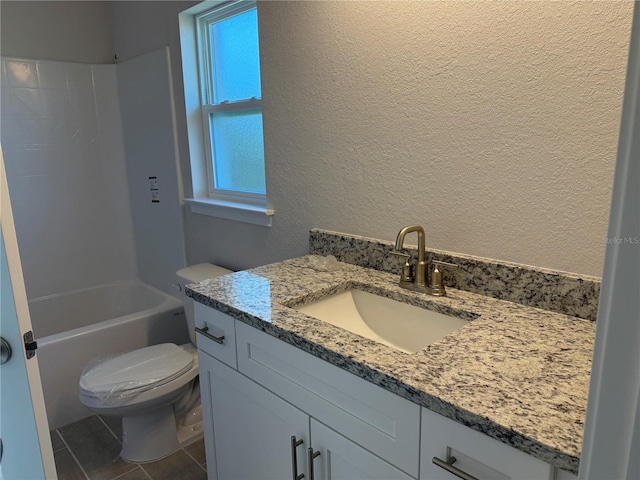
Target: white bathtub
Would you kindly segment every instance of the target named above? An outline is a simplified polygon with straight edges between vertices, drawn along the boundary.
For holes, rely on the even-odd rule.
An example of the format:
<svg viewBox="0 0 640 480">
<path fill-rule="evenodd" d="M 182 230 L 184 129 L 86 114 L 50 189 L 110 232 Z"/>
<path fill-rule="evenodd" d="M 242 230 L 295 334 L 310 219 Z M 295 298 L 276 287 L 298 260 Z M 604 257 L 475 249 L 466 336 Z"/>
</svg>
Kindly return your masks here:
<svg viewBox="0 0 640 480">
<path fill-rule="evenodd" d="M 40 370 L 49 425 L 51 429 L 66 425 L 91 415 L 90 411 L 80 403 L 78 396 L 78 381 L 83 368 L 93 356 L 124 352 L 150 345 L 167 342 L 181 344 L 190 342 L 182 303 L 154 288 L 140 282 L 119 282 L 30 300 L 29 305 L 34 334 L 38 343 L 37 357 Z"/>
</svg>

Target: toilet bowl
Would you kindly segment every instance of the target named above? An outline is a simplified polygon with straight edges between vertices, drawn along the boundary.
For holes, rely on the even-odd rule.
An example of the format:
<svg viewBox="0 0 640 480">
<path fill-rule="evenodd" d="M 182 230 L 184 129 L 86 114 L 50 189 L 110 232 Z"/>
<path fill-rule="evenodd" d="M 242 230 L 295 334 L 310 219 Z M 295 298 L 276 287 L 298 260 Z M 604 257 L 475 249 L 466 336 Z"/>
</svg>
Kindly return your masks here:
<svg viewBox="0 0 640 480">
<path fill-rule="evenodd" d="M 128 462 L 145 463 L 160 459 L 202 436 L 202 421 L 198 375 L 198 363 L 197 350 L 193 344 L 178 345 L 168 343 L 146 347 L 130 352 L 95 358 L 84 369 L 79 382 L 79 400 L 93 412 L 102 415 L 122 417 L 122 446 L 121 457 Z M 184 295 L 184 285 L 232 272 L 212 264 L 199 264 L 178 271 L 190 338 L 194 338 L 193 300 Z"/>
</svg>

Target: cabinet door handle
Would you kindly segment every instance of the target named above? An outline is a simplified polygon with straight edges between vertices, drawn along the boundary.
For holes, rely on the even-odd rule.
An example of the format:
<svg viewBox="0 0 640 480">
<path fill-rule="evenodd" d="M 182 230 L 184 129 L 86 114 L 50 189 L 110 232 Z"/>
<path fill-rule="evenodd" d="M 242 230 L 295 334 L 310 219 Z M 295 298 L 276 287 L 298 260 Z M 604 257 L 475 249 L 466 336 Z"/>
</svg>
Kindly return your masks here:
<svg viewBox="0 0 640 480">
<path fill-rule="evenodd" d="M 432 462 L 436 465 L 446 470 L 456 476 L 464 480 L 478 480 L 477 478 L 453 466 L 453 465 L 457 460 L 455 456 L 449 456 L 446 461 L 441 459 L 437 457 L 433 457 Z"/>
<path fill-rule="evenodd" d="M 209 333 L 208 332 L 209 329 L 207 325 L 203 328 L 195 327 L 195 331 L 201 334 L 219 344 L 224 344 L 225 337 L 224 335 L 217 337 Z"/>
<path fill-rule="evenodd" d="M 305 477 L 304 473 L 298 474 L 297 469 L 297 447 L 304 443 L 302 439 L 297 440 L 296 436 L 291 436 L 291 446 L 292 468 L 292 480 L 300 480 Z"/>
<path fill-rule="evenodd" d="M 308 447 L 308 456 L 309 480 L 314 480 L 314 459 L 319 456 L 320 456 L 320 451 L 314 451 L 312 447 Z"/>
</svg>

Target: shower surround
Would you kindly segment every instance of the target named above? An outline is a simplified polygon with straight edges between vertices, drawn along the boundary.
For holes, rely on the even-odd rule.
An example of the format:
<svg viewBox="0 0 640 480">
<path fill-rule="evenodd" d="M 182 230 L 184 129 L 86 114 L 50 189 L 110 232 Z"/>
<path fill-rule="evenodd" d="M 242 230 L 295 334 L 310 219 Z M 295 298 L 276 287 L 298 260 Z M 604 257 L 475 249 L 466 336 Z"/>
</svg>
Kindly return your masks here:
<svg viewBox="0 0 640 480">
<path fill-rule="evenodd" d="M 134 279 L 138 277 L 118 94 L 116 65 L 95 65 L 10 58 L 2 57 L 1 124 L 2 145 L 28 298 L 34 298 L 124 279 Z"/>
</svg>

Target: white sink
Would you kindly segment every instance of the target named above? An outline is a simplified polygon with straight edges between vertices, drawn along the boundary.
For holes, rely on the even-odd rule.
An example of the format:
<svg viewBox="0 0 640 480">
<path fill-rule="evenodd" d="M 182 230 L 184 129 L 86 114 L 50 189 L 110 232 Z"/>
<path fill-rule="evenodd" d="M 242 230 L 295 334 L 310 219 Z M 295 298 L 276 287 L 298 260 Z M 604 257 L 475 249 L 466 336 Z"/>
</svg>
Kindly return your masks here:
<svg viewBox="0 0 640 480">
<path fill-rule="evenodd" d="M 355 289 L 349 290 L 328 296 L 314 302 L 294 307 L 294 309 L 364 337 L 408 353 L 414 353 L 433 343 L 466 324 L 467 320 L 446 315 L 370 293 Z"/>
</svg>

